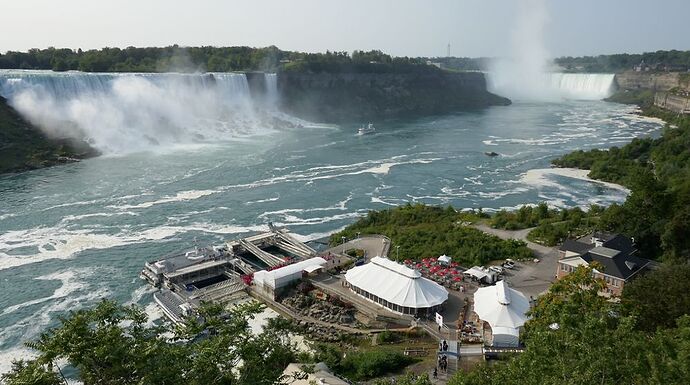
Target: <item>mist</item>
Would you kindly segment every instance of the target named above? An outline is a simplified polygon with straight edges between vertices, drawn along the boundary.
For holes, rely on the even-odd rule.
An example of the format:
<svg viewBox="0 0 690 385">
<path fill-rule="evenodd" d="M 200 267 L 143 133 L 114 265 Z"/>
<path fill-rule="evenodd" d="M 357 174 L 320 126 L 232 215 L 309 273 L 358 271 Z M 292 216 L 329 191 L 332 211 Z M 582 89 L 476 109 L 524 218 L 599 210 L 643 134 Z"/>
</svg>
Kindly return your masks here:
<svg viewBox="0 0 690 385">
<path fill-rule="evenodd" d="M 563 99 L 598 100 L 609 97 L 613 87 L 614 74 L 562 74 L 554 64 L 551 55 L 546 47 L 544 39 L 550 19 L 547 4 L 544 0 L 526 0 L 519 3 L 514 26 L 510 33 L 511 48 L 507 56 L 493 59 L 489 62 L 487 78 L 490 91 L 514 100 L 535 101 L 558 101 Z"/>
<path fill-rule="evenodd" d="M 104 154 L 118 154 L 149 150 L 156 147 L 223 140 L 270 131 L 274 120 L 271 116 L 278 98 L 275 88 L 275 74 L 266 74 L 266 97 L 256 102 L 252 97 L 245 74 L 232 73 L 214 74 L 95 74 L 74 73 L 66 74 L 28 74 L 19 72 L 0 78 L 0 91 L 18 111 L 52 137 L 74 139 L 84 141 Z"/>
</svg>

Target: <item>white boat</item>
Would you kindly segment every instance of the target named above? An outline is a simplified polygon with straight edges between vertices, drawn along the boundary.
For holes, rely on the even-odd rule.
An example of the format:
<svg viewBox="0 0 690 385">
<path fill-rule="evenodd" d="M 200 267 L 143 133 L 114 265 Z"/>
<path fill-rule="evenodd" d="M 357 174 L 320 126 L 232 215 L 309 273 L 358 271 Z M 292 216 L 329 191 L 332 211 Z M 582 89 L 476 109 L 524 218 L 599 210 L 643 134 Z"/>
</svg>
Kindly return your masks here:
<svg viewBox="0 0 690 385">
<path fill-rule="evenodd" d="M 372 123 L 368 123 L 368 124 L 365 128 L 365 126 L 360 127 L 357 132 L 357 135 L 363 135 L 375 132 L 375 128 Z"/>
</svg>

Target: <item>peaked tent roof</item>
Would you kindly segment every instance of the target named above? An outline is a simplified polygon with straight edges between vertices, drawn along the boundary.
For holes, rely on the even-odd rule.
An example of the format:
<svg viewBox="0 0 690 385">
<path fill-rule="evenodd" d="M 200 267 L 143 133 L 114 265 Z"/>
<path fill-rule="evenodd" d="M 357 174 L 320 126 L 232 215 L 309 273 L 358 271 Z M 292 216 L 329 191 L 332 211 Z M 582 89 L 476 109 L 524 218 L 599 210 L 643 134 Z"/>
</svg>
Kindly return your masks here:
<svg viewBox="0 0 690 385">
<path fill-rule="evenodd" d="M 474 311 L 478 314 L 479 318 L 489 323 L 493 329 L 497 327 L 510 328 L 517 328 L 523 325 L 528 318 L 526 314 L 530 307 L 529 301 L 523 294 L 516 290 L 509 288 L 504 281 L 499 281 L 495 285 L 478 289 L 474 296 Z"/>
<path fill-rule="evenodd" d="M 373 257 L 371 262 L 361 266 L 357 266 L 347 271 L 345 278 L 348 283 L 389 302 L 400 306 L 416 308 L 427 308 L 442 304 L 448 299 L 448 292 L 444 287 L 424 277 L 417 271 L 383 257 Z"/>
</svg>

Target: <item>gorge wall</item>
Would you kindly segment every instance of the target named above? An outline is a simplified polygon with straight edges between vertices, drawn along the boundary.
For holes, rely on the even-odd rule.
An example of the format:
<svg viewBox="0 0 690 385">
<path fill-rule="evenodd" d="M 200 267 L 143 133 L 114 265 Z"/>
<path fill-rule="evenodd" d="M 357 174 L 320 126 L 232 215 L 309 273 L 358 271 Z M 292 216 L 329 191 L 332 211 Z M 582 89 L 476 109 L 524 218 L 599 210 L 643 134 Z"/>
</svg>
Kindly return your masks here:
<svg viewBox="0 0 690 385">
<path fill-rule="evenodd" d="M 360 123 L 367 120 L 435 115 L 496 105 L 509 105 L 511 100 L 488 92 L 484 74 L 479 72 L 440 72 L 409 74 L 339 73 L 307 73 L 285 72 L 278 74 L 277 86 L 280 97 L 280 105 L 283 111 L 305 119 L 326 122 L 343 122 Z"/>
<path fill-rule="evenodd" d="M 656 91 L 667 91 L 675 87 L 684 87 L 689 90 L 688 83 L 682 81 L 681 73 L 675 72 L 665 72 L 661 73 L 647 72 L 626 71 L 615 75 L 616 85 L 621 90 L 633 90 L 646 89 Z"/>
</svg>

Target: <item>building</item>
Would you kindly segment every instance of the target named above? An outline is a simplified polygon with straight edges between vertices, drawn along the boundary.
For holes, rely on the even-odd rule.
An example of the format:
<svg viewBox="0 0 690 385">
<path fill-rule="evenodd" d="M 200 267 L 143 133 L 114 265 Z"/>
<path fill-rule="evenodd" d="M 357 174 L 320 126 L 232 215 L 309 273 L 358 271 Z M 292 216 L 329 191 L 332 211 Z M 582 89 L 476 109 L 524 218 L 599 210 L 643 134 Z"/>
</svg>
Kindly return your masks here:
<svg viewBox="0 0 690 385">
<path fill-rule="evenodd" d="M 448 291 L 442 286 L 422 276 L 420 272 L 403 265 L 382 257 L 373 257 L 369 263 L 361 266 L 356 266 L 346 272 L 345 279 L 349 288 L 356 293 L 368 300 L 399 314 L 406 314 L 418 316 L 432 316 L 435 312 L 439 311 L 448 298 Z"/>
<path fill-rule="evenodd" d="M 496 285 L 480 288 L 474 293 L 474 312 L 478 315 L 479 319 L 489 324 L 491 331 L 491 340 L 490 345 L 496 347 L 518 347 L 520 329 L 528 319 L 526 314 L 530 308 L 529 300 L 521 293 L 515 289 L 509 288 L 505 281 L 501 280 L 496 283 Z"/>
<path fill-rule="evenodd" d="M 294 363 L 289 364 L 282 374 L 288 378 L 288 383 L 292 385 L 350 385 L 351 383 L 333 374 L 325 363 L 320 362 L 313 365 L 313 372 L 309 373 L 305 372 L 304 364 Z M 294 381 L 290 379 L 294 377 Z"/>
<path fill-rule="evenodd" d="M 560 248 L 561 258 L 558 263 L 556 275 L 559 279 L 574 271 L 580 265 L 588 266 L 595 261 L 603 267 L 601 271 L 595 270 L 595 278 L 601 278 L 606 282 L 607 286 L 603 294 L 607 296 L 620 296 L 626 283 L 634 278 L 640 273 L 652 267 L 655 263 L 639 256 L 633 240 L 620 234 L 595 233 L 577 240 L 566 240 Z"/>
<path fill-rule="evenodd" d="M 293 264 L 278 268 L 269 271 L 263 270 L 254 273 L 253 283 L 257 289 L 275 299 L 282 291 L 296 281 L 301 279 L 305 275 L 311 274 L 320 271 L 327 263 L 326 259 L 319 257 L 314 257 Z"/>
</svg>

